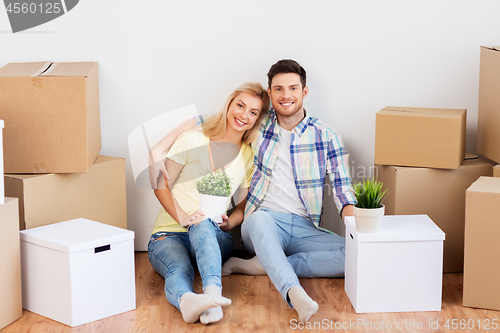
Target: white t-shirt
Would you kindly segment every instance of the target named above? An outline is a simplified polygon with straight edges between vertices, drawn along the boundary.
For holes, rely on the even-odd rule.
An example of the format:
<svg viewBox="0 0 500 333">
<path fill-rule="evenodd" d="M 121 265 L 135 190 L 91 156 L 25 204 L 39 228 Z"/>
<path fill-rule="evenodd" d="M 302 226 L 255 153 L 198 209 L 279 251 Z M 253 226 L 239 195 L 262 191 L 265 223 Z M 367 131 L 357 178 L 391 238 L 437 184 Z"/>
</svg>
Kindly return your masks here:
<svg viewBox="0 0 500 333">
<path fill-rule="evenodd" d="M 278 155 L 266 194 L 261 203 L 260 206 L 274 211 L 299 215 L 306 218 L 310 218 L 298 194 L 295 184 L 292 167 L 290 150 L 291 138 L 292 132 L 284 129 L 280 127 L 279 132 Z"/>
</svg>

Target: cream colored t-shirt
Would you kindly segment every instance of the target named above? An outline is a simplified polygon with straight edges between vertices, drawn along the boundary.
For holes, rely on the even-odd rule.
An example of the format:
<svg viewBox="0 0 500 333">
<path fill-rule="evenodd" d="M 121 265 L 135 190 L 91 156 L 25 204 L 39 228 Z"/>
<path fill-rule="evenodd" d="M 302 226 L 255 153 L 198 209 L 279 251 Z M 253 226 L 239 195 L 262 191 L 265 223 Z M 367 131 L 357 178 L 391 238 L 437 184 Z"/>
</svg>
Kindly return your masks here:
<svg viewBox="0 0 500 333">
<path fill-rule="evenodd" d="M 210 162 L 209 151 L 209 138 L 204 135 L 201 129 L 197 129 L 181 135 L 173 144 L 166 157 L 184 166 L 173 185 L 171 189 L 172 193 L 180 206 L 187 214 L 191 214 L 199 208 L 199 194 L 196 188 L 196 182 L 202 178 L 207 173 L 212 171 Z M 231 196 L 235 193 L 238 187 L 247 188 L 249 187 L 253 171 L 253 153 L 250 146 L 243 143 L 236 158 L 224 168 L 225 173 L 231 178 Z M 186 232 L 187 228 L 180 225 L 162 207 L 157 216 L 153 230 L 153 234 L 160 231 L 171 232 Z"/>
</svg>

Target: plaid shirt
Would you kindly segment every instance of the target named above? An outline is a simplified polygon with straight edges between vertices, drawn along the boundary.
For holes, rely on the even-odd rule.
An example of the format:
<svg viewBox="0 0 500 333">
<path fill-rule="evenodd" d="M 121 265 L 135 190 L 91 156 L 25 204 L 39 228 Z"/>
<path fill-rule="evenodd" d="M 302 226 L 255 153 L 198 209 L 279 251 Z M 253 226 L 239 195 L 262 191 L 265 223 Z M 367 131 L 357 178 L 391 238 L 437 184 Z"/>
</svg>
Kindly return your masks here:
<svg viewBox="0 0 500 333">
<path fill-rule="evenodd" d="M 307 115 L 293 130 L 292 133 L 290 149 L 293 173 L 298 194 L 312 221 L 317 227 L 321 227 L 323 222 L 321 218 L 326 174 L 328 174 L 331 181 L 335 203 L 340 213 L 345 205 L 357 203 L 352 191 L 352 185 L 349 173 L 348 152 L 344 147 L 340 136 L 334 129 L 315 118 Z M 264 117 L 260 130 L 260 134 L 257 139 L 252 145 L 255 154 L 254 161 L 255 167 L 246 203 L 245 216 L 251 214 L 260 204 L 266 193 L 278 154 L 279 128 L 274 108 Z M 198 124 L 203 121 L 203 117 L 195 120 Z"/>
</svg>

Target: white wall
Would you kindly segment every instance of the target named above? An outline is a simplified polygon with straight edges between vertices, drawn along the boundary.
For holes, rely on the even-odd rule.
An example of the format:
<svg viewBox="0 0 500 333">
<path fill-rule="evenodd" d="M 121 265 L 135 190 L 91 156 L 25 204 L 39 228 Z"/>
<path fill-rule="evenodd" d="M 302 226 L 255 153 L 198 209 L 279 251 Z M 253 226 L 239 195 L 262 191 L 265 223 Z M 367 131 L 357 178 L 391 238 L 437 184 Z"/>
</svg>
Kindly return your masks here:
<svg viewBox="0 0 500 333">
<path fill-rule="evenodd" d="M 351 156 L 353 171 L 373 165 L 375 113 L 386 105 L 455 108 L 468 108 L 467 151 L 476 152 L 476 140 L 479 57 L 480 45 L 499 45 L 500 19 L 500 0 L 421 0 L 417 1 L 397 0 L 376 1 L 372 0 L 331 1 L 323 0 L 225 1 L 221 0 L 171 1 L 82 0 L 75 8 L 60 18 L 24 32 L 12 34 L 5 9 L 0 8 L 0 67 L 10 62 L 45 61 L 99 61 L 102 147 L 101 154 L 129 158 L 127 140 L 132 130 L 153 117 L 186 105 L 195 104 L 201 113 L 217 112 L 232 89 L 244 81 L 258 81 L 265 85 L 267 69 L 280 58 L 294 58 L 307 69 L 310 92 L 304 104 L 309 113 L 331 124 L 341 132 Z M 127 162 L 128 227 L 137 232 L 137 249 L 144 250 L 158 206 L 150 190 L 140 189 L 135 183 Z M 336 222 L 331 224 L 331 229 L 342 230 L 342 226 L 330 204 L 325 211 Z"/>
</svg>

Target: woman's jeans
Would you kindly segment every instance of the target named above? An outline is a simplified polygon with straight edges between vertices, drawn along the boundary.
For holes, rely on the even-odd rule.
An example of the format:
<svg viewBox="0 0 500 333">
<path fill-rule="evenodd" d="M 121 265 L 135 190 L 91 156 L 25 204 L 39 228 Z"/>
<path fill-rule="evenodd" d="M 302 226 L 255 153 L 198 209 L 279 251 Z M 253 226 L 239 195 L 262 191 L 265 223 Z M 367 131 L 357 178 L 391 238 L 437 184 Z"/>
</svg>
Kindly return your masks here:
<svg viewBox="0 0 500 333">
<path fill-rule="evenodd" d="M 229 233 L 221 230 L 216 222 L 209 218 L 196 225 L 192 225 L 188 228 L 188 232 L 159 232 L 152 235 L 148 245 L 148 254 L 149 260 L 154 269 L 165 279 L 165 292 L 167 299 L 171 304 L 179 309 L 180 298 L 185 292 L 193 292 L 194 269 L 190 259 L 196 260 L 204 291 L 207 286 L 216 286 L 222 289 L 221 280 L 221 264 L 228 259 L 233 247 L 233 238 Z M 158 239 L 165 236 L 163 239 Z"/>
<path fill-rule="evenodd" d="M 254 212 L 244 220 L 241 230 L 243 243 L 248 251 L 257 255 L 258 259 L 284 300 L 290 304 L 287 295 L 290 288 L 294 286 L 300 286 L 298 278 L 333 277 L 343 277 L 345 267 L 345 238 L 338 235 L 317 229 L 311 221 L 298 215 L 278 212 L 264 208 Z"/>
</svg>

